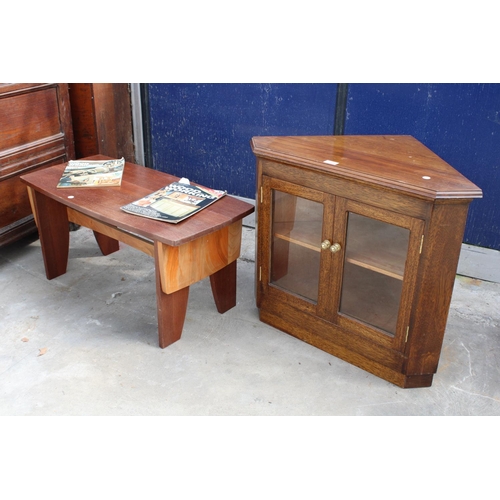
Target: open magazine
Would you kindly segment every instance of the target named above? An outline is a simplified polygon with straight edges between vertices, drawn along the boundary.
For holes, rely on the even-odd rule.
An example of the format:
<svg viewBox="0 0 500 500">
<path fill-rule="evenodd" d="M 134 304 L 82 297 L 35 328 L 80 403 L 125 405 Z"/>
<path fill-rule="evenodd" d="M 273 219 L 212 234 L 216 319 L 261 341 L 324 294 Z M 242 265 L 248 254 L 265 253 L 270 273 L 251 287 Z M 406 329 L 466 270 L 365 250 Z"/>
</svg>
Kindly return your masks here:
<svg viewBox="0 0 500 500">
<path fill-rule="evenodd" d="M 100 160 L 70 160 L 64 171 L 56 188 L 87 187 L 99 187 L 120 186 L 122 179 L 125 163 L 124 157 L 120 159 Z"/>
<path fill-rule="evenodd" d="M 129 213 L 149 218 L 172 223 L 177 223 L 193 215 L 216 201 L 226 195 L 226 191 L 215 190 L 186 183 L 183 178 L 182 182 L 175 182 L 143 198 L 121 207 L 121 209 Z"/>
</svg>

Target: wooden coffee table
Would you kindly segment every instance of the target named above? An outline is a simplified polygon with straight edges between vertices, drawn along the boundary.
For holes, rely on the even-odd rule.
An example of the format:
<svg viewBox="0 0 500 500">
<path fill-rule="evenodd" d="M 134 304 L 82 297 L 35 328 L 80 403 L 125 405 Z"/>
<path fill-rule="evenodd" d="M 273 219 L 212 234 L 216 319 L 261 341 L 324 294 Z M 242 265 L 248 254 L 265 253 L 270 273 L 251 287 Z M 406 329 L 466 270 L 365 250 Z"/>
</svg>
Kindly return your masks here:
<svg viewBox="0 0 500 500">
<path fill-rule="evenodd" d="M 119 208 L 179 179 L 170 175 L 126 162 L 121 187 L 81 188 L 55 188 L 67 163 L 43 169 L 21 176 L 21 180 L 26 183 L 39 233 L 46 275 L 49 280 L 66 273 L 69 251 L 69 221 L 93 229 L 98 244 L 103 254 L 107 255 L 118 250 L 120 241 L 146 253 L 154 258 L 155 264 L 159 344 L 162 349 L 181 338 L 186 313 L 190 285 L 209 276 L 216 307 L 219 313 L 223 313 L 236 305 L 236 263 L 240 253 L 241 241 L 242 219 L 254 211 L 252 205 L 227 195 L 200 212 L 178 224 L 170 224 L 126 213 Z M 86 158 L 90 160 L 109 159 L 105 156 L 99 155 Z"/>
</svg>

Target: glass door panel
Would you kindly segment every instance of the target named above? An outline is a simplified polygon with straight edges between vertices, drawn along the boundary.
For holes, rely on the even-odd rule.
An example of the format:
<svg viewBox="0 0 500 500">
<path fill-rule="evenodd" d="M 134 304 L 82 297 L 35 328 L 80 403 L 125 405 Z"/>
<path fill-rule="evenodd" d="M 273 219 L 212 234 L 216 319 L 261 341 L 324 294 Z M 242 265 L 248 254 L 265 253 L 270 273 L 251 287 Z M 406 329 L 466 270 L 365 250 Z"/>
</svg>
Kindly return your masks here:
<svg viewBox="0 0 500 500">
<path fill-rule="evenodd" d="M 408 251 L 410 233 L 408 229 L 360 215 L 353 212 L 348 212 L 347 231 L 343 279 L 340 304 L 340 312 L 382 330 L 391 336 L 395 336 L 402 291 L 403 279 Z"/>
<path fill-rule="evenodd" d="M 320 268 L 320 257 L 323 215 L 323 204 L 318 202 L 273 189 L 272 194 L 272 234 L 270 283 L 282 289 L 317 303 L 318 295 Z"/>
</svg>

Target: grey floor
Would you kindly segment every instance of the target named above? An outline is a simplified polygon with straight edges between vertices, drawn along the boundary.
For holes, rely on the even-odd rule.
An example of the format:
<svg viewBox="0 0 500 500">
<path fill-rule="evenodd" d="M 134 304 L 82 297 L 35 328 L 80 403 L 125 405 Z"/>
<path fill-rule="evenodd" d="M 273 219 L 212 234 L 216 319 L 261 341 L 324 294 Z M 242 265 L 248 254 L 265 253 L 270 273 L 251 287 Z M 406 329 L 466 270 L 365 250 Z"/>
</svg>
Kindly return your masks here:
<svg viewBox="0 0 500 500">
<path fill-rule="evenodd" d="M 151 258 L 125 245 L 117 253 L 104 257 L 99 252 L 91 232 L 84 228 L 71 233 L 68 273 L 49 282 L 45 277 L 39 240 L 34 239 L 13 244 L 0 250 L 0 415 L 5 416 L 126 416 L 237 416 L 417 416 L 500 415 L 500 284 L 457 276 L 439 368 L 431 388 L 404 390 L 260 322 L 254 300 L 254 230 L 245 226 L 241 258 L 238 262 L 238 285 L 237 306 L 223 315 L 217 314 L 207 279 L 191 287 L 186 322 L 181 340 L 165 349 L 159 349 L 157 342 L 154 265 Z"/>
</svg>

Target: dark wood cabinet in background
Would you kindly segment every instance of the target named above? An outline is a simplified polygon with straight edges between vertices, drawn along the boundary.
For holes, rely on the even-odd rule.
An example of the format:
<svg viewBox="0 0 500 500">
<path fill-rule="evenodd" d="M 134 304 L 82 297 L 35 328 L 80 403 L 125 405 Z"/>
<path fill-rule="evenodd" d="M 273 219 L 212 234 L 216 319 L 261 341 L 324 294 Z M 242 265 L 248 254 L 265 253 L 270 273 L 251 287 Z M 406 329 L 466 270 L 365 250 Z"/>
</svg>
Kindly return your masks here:
<svg viewBox="0 0 500 500">
<path fill-rule="evenodd" d="M 25 185 L 19 179 L 20 175 L 32 171 L 60 163 L 75 158 L 68 84 L 49 83 L 33 84 L 0 84 L 0 246 L 10 243 L 36 231 L 35 225 Z"/>
<path fill-rule="evenodd" d="M 120 83 L 42 83 L 38 84 L 0 84 L 0 246 L 11 243 L 36 231 L 25 185 L 19 181 L 19 175 L 73 159 L 100 154 L 117 158 L 124 157 L 127 161 L 135 163 L 131 104 L 129 84 Z"/>
<path fill-rule="evenodd" d="M 129 83 L 70 83 L 69 90 L 74 136 L 76 157 L 81 158 L 99 154 L 115 158 L 124 157 L 127 162 L 135 163 L 131 104 Z"/>
<path fill-rule="evenodd" d="M 322 137 L 254 137 L 251 145 L 257 158 L 257 301 L 261 320 L 401 387 L 429 387 L 437 368 L 448 314 L 469 203 L 482 195 L 481 190 L 415 139 L 408 136 L 326 136 Z"/>
</svg>

